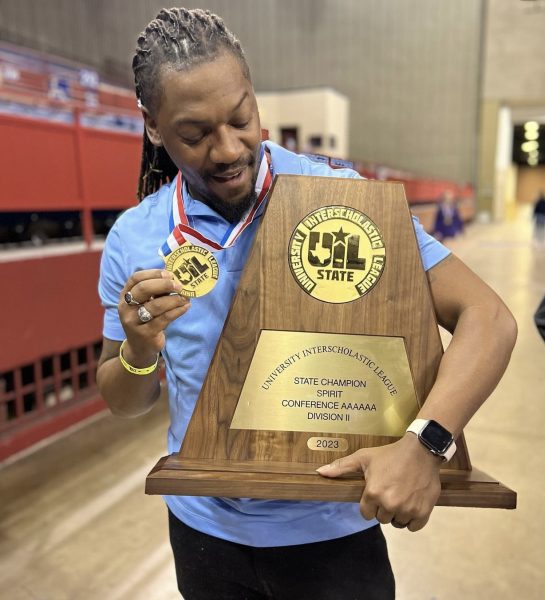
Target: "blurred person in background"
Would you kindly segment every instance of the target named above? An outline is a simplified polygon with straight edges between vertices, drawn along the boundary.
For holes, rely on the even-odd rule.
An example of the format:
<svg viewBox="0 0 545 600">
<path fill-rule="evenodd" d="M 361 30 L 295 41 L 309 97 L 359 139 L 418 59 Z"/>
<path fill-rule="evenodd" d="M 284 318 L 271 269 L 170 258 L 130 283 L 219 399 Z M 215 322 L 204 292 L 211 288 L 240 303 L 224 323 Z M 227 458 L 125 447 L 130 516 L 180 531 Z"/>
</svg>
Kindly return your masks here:
<svg viewBox="0 0 545 600">
<path fill-rule="evenodd" d="M 534 316 L 534 320 L 539 333 L 540 333 L 541 337 L 545 340 L 545 296 L 541 302 L 536 311 Z"/>
<path fill-rule="evenodd" d="M 443 194 L 442 200 L 438 205 L 433 234 L 440 242 L 448 238 L 453 238 L 463 231 L 463 223 L 459 213 L 456 198 L 451 190 L 446 190 Z"/>
<path fill-rule="evenodd" d="M 534 228 L 534 243 L 538 245 L 545 245 L 545 195 L 543 191 L 541 191 L 534 204 L 533 212 Z"/>
</svg>

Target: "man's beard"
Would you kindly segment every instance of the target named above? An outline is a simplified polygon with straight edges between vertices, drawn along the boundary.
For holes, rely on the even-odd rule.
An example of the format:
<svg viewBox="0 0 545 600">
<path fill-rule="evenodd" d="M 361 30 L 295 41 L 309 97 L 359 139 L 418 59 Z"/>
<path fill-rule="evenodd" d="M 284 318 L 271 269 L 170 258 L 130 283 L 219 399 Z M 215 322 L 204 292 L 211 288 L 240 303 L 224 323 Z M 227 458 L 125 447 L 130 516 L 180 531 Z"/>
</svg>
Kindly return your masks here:
<svg viewBox="0 0 545 600">
<path fill-rule="evenodd" d="M 238 223 L 246 211 L 253 206 L 257 199 L 257 195 L 255 189 L 255 181 L 252 181 L 252 191 L 237 203 L 226 202 L 214 195 L 210 195 L 207 199 L 207 204 L 230 223 Z"/>
<path fill-rule="evenodd" d="M 211 192 L 209 189 L 201 194 L 201 198 L 204 198 L 204 202 L 229 222 L 232 223 L 238 223 L 243 215 L 249 208 L 253 206 L 257 199 L 255 188 L 258 175 L 258 171 L 256 168 L 257 162 L 254 156 L 246 165 L 253 170 L 250 193 L 237 202 L 232 202 L 226 201 Z M 190 194 L 191 192 L 191 186 L 189 185 Z"/>
</svg>

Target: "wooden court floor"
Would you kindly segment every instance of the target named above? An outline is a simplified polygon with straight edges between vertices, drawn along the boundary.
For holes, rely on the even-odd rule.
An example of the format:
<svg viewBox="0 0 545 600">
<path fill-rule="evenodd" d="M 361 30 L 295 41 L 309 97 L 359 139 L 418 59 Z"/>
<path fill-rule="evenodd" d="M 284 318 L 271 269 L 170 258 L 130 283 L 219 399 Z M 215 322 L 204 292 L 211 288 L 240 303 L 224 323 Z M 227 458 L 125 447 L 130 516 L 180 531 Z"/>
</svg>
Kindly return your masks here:
<svg viewBox="0 0 545 600">
<path fill-rule="evenodd" d="M 545 597 L 545 344 L 534 330 L 532 315 L 545 290 L 545 248 L 533 245 L 529 213 L 521 212 L 516 221 L 489 225 L 474 225 L 461 237 L 448 245 L 501 295 L 517 318 L 520 336 L 508 371 L 498 388 L 465 431 L 472 463 L 518 491 L 517 511 L 447 508 L 436 508 L 427 527 L 417 534 L 385 527 L 400 600 L 540 600 Z M 178 598 L 167 538 L 166 511 L 160 498 L 143 495 L 144 476 L 164 452 L 168 414 L 164 402 L 143 418 L 124 421 L 105 414 L 0 468 L 0 599 L 7 600 L 166 600 Z"/>
</svg>

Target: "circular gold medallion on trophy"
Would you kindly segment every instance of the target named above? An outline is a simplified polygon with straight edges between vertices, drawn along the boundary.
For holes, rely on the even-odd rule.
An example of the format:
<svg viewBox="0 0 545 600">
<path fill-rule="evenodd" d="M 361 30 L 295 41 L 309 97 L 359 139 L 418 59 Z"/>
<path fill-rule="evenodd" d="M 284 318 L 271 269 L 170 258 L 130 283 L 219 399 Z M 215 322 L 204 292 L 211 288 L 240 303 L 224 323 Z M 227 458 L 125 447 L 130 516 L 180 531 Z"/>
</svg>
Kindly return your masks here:
<svg viewBox="0 0 545 600">
<path fill-rule="evenodd" d="M 302 219 L 293 232 L 289 243 L 288 256 L 291 271 L 298 285 L 308 294 L 321 301 L 331 303 L 344 303 L 354 301 L 366 294 L 376 285 L 382 274 L 385 263 L 385 248 L 381 233 L 375 223 L 362 212 L 348 206 L 329 206 L 317 209 Z"/>
<path fill-rule="evenodd" d="M 183 288 L 180 292 L 181 295 L 191 298 L 203 296 L 210 292 L 217 283 L 219 275 L 219 267 L 215 257 L 211 252 L 206 249 L 196 245 L 184 244 L 167 256 L 166 261 L 166 269 L 174 274 L 177 279 L 181 282 Z"/>
</svg>

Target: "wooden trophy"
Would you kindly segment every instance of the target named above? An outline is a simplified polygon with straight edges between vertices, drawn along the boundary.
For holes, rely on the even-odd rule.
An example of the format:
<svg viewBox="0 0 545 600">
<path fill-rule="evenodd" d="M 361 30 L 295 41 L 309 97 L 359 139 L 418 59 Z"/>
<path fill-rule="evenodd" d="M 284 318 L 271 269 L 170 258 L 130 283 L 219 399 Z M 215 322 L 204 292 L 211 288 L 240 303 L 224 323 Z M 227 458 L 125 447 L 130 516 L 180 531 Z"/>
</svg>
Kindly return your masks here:
<svg viewBox="0 0 545 600">
<path fill-rule="evenodd" d="M 361 448 L 388 444 L 402 437 L 434 383 L 443 351 L 431 298 L 402 184 L 340 178 L 278 175 L 180 452 L 161 459 L 146 480 L 148 494 L 191 495 L 359 502 L 365 484 L 361 477 L 326 479 L 317 474 L 314 469 Z M 517 494 L 471 466 L 463 435 L 457 439 L 457 452 L 441 473 L 442 491 L 438 505 L 515 508 Z"/>
</svg>

